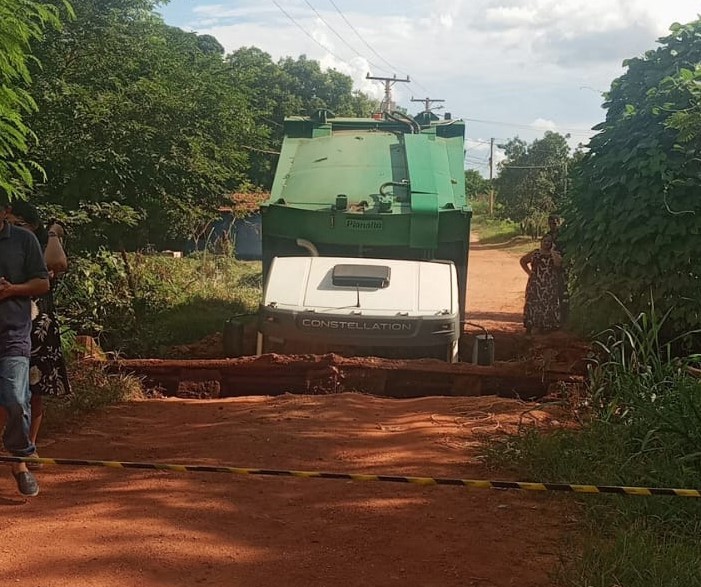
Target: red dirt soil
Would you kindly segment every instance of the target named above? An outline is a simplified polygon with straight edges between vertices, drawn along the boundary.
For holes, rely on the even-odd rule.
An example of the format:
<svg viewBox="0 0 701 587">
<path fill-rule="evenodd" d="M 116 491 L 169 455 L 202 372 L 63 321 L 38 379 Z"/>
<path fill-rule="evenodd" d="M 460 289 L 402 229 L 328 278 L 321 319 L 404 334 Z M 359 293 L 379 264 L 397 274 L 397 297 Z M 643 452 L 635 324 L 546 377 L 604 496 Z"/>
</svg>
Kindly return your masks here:
<svg viewBox="0 0 701 587">
<path fill-rule="evenodd" d="M 47 467 L 37 473 L 42 493 L 29 501 L 18 496 L 8 468 L 0 480 L 0 559 L 3 584 L 32 587 L 289 586 L 374 586 L 425 585 L 439 587 L 540 587 L 555 585 L 552 579 L 571 520 L 567 515 L 571 502 L 552 494 L 372 483 L 89 468 Z M 396 400 L 351 393 L 330 395 L 227 398 L 215 400 L 154 399 L 117 405 L 87 421 L 82 428 L 38 443 L 41 456 L 154 462 L 472 478 L 514 478 L 506 472 L 488 472 L 478 460 L 482 439 L 513 430 L 521 423 L 545 427 L 558 425 L 555 412 L 538 410 L 536 405 L 494 397 L 436 397 Z M 508 329 L 521 340 L 518 325 L 524 281 L 515 255 L 499 250 L 475 251 L 470 259 L 470 314 L 497 334 Z"/>
<path fill-rule="evenodd" d="M 17 496 L 9 472 L 0 481 L 0 557 L 5 585 L 18 584 L 46 587 L 189 586 L 345 585 L 528 586 L 552 586 L 548 576 L 557 564 L 565 521 L 562 504 L 553 494 L 528 494 L 504 491 L 337 481 L 85 468 L 47 467 L 39 475 L 43 494 L 27 502 Z M 479 478 L 492 477 L 476 460 L 480 437 L 515 428 L 530 405 L 497 398 L 435 398 L 392 400 L 354 394 L 320 396 L 280 396 L 276 398 L 240 398 L 212 401 L 184 400 L 148 400 L 114 407 L 79 430 L 39 447 L 43 456 L 317 470 Z M 523 422 L 545 426 L 558 424 L 542 411 L 525 413 Z"/>
</svg>

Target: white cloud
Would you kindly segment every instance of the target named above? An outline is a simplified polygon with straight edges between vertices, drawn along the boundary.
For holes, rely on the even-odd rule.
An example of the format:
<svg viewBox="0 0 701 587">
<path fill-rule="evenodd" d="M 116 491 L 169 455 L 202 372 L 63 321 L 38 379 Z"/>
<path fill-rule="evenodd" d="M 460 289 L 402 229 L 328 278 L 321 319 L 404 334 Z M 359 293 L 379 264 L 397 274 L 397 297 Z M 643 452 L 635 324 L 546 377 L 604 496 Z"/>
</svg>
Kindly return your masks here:
<svg viewBox="0 0 701 587">
<path fill-rule="evenodd" d="M 499 6 L 492 8 L 488 8 L 485 13 L 485 22 L 495 25 L 501 25 L 505 27 L 514 27 L 526 25 L 532 25 L 536 22 L 537 12 L 531 8 L 521 7 L 509 7 Z"/>
<path fill-rule="evenodd" d="M 440 14 L 438 18 L 439 21 L 443 28 L 447 29 L 451 29 L 453 26 L 454 22 L 453 18 L 451 14 Z"/>
<path fill-rule="evenodd" d="M 534 129 L 546 131 L 557 131 L 557 125 L 554 121 L 541 118 L 538 118 L 532 122 L 531 125 Z"/>
<path fill-rule="evenodd" d="M 220 20 L 238 18 L 240 19 L 247 18 L 261 19 L 261 15 L 279 13 L 273 4 L 267 5 L 259 3 L 248 3 L 250 4 L 234 8 L 220 4 L 200 4 L 192 7 L 192 12 L 197 17 L 212 18 Z"/>
</svg>

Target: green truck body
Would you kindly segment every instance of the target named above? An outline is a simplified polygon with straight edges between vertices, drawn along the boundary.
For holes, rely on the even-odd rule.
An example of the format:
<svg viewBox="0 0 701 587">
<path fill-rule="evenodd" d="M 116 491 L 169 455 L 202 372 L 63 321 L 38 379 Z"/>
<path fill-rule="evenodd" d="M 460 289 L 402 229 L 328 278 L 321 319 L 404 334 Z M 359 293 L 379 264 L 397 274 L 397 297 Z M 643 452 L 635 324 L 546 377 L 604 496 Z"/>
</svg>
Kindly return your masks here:
<svg viewBox="0 0 701 587">
<path fill-rule="evenodd" d="M 461 307 L 464 311 L 465 303 L 471 210 L 465 194 L 464 163 L 464 123 L 458 120 L 440 121 L 431 116 L 413 118 L 388 114 L 376 118 L 334 118 L 321 111 L 314 117 L 293 117 L 285 120 L 283 144 L 270 197 L 262 206 L 263 270 L 265 278 L 274 256 L 302 256 L 306 249 L 322 256 L 452 261 L 457 269 Z"/>
</svg>

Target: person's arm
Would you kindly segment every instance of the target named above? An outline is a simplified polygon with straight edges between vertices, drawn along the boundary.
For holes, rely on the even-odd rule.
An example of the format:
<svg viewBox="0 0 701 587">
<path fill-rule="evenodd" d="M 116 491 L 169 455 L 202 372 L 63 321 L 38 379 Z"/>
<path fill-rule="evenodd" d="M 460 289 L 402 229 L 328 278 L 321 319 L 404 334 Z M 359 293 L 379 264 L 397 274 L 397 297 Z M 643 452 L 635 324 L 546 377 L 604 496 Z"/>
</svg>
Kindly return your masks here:
<svg viewBox="0 0 701 587">
<path fill-rule="evenodd" d="M 48 231 L 48 242 L 44 254 L 44 259 L 48 269 L 55 276 L 63 273 L 67 270 L 68 266 L 67 258 L 61 242 L 61 237 L 62 229 L 57 225 L 52 225 Z"/>
<path fill-rule="evenodd" d="M 40 297 L 49 291 L 50 286 L 48 278 L 33 278 L 24 283 L 18 284 L 13 284 L 0 277 L 0 301 L 12 297 Z"/>
<path fill-rule="evenodd" d="M 555 267 L 561 267 L 562 265 L 562 255 L 554 248 L 552 249 L 551 250 L 551 254 L 553 261 L 553 263 Z"/>
<path fill-rule="evenodd" d="M 530 265 L 532 258 L 533 253 L 531 252 L 523 256 L 520 260 L 520 264 L 523 270 L 530 276 L 532 272 Z"/>
</svg>

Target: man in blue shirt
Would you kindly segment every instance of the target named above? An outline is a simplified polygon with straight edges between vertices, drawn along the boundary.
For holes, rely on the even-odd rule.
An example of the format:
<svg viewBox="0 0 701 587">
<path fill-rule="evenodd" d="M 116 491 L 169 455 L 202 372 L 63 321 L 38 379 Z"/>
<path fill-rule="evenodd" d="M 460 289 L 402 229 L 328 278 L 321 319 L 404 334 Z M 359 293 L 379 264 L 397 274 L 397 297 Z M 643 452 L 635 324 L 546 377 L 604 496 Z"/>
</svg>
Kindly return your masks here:
<svg viewBox="0 0 701 587">
<path fill-rule="evenodd" d="M 30 421 L 29 361 L 31 350 L 31 298 L 43 295 L 49 290 L 48 273 L 39 244 L 33 233 L 11 225 L 5 218 L 11 210 L 11 203 L 0 193 L 0 406 L 8 413 L 3 438 L 4 447 L 13 455 L 23 457 L 35 454 L 35 447 L 29 437 Z M 11 469 L 20 493 L 26 496 L 36 496 L 39 491 L 37 482 L 25 463 L 14 463 Z"/>
</svg>

